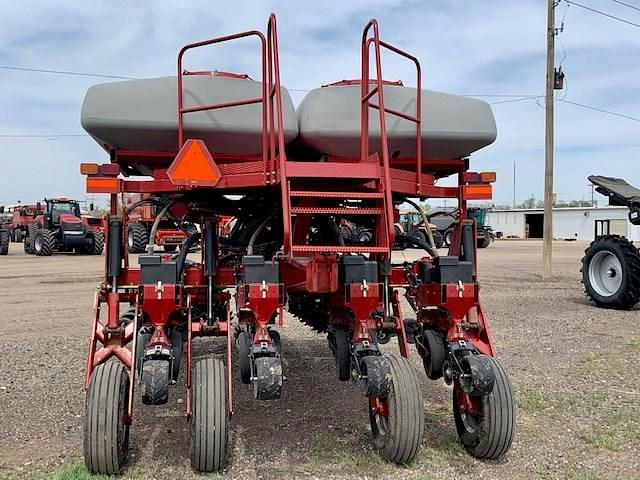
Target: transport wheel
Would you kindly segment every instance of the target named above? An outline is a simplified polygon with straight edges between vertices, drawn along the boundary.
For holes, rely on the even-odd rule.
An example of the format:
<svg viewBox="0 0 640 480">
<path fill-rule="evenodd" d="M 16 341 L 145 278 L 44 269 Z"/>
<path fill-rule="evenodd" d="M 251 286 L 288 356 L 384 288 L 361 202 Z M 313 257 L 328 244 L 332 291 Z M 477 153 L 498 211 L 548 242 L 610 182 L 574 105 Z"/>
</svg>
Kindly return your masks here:
<svg viewBox="0 0 640 480">
<path fill-rule="evenodd" d="M 149 241 L 149 235 L 144 224 L 137 222 L 130 225 L 128 229 L 128 247 L 129 253 L 142 253 L 144 252 Z"/>
<path fill-rule="evenodd" d="M 176 245 L 164 245 L 164 251 L 170 253 L 171 253 L 176 251 L 177 247 Z"/>
<path fill-rule="evenodd" d="M 625 238 L 617 235 L 608 235 L 596 239 L 585 251 L 585 255 L 582 260 L 582 279 L 587 297 L 598 307 L 629 310 L 640 301 L 640 254 L 632 242 Z"/>
<path fill-rule="evenodd" d="M 167 403 L 169 394 L 170 372 L 170 361 L 162 359 L 150 359 L 142 363 L 141 387 L 142 391 L 142 402 L 146 405 L 161 405 Z"/>
<path fill-rule="evenodd" d="M 494 460 L 503 457 L 511 446 L 515 431 L 516 415 L 512 389 L 507 373 L 499 362 L 488 356 L 495 374 L 495 380 L 491 393 L 481 396 L 471 396 L 464 393 L 458 382 L 455 383 L 453 394 L 453 408 L 454 418 L 458 435 L 462 444 L 469 454 L 477 458 Z"/>
<path fill-rule="evenodd" d="M 54 250 L 55 244 L 55 239 L 53 235 L 49 230 L 44 229 L 40 229 L 35 232 L 33 243 L 33 249 L 36 255 L 41 256 L 50 256 Z"/>
<path fill-rule="evenodd" d="M 86 235 L 86 252 L 91 255 L 100 255 L 103 253 L 104 245 L 104 235 L 99 232 L 90 231 Z"/>
<path fill-rule="evenodd" d="M 388 359 L 391 372 L 391 383 L 386 397 L 369 397 L 369 410 L 370 422 L 375 446 L 381 456 L 388 461 L 400 464 L 410 463 L 417 455 L 422 439 L 424 428 L 423 398 L 418 378 L 409 361 L 403 357 L 388 355 Z"/>
<path fill-rule="evenodd" d="M 6 255 L 8 254 L 10 239 L 9 231 L 2 229 L 4 230 L 0 230 L 0 255 Z"/>
<path fill-rule="evenodd" d="M 491 238 L 489 233 L 483 230 L 478 230 L 477 235 L 477 247 L 480 248 L 486 248 L 490 246 L 491 242 Z"/>
<path fill-rule="evenodd" d="M 342 381 L 348 381 L 351 377 L 351 343 L 349 334 L 346 330 L 340 329 L 336 329 L 334 334 L 335 342 L 335 357 L 337 368 L 338 378 Z"/>
<path fill-rule="evenodd" d="M 129 425 L 125 424 L 125 416 L 127 409 L 129 385 L 129 376 L 124 365 L 116 361 L 111 361 L 97 366 L 92 373 L 86 398 L 84 428 L 84 457 L 86 466 L 89 471 L 96 474 L 111 475 L 116 475 L 121 472 L 126 462 L 128 449 Z"/>
<path fill-rule="evenodd" d="M 239 370 L 242 383 L 247 384 L 251 384 L 251 363 L 250 354 L 251 340 L 250 335 L 246 332 L 242 331 L 238 336 L 236 343 L 238 349 L 239 361 Z"/>
<path fill-rule="evenodd" d="M 431 330 L 427 330 L 418 338 L 417 349 L 423 361 L 425 371 L 428 378 L 435 380 L 442 378 L 444 362 L 446 358 L 446 350 L 443 336 L 438 332 Z"/>
<path fill-rule="evenodd" d="M 448 248 L 451 244 L 453 239 L 453 228 L 448 228 L 444 233 L 444 243 Z"/>
<path fill-rule="evenodd" d="M 220 359 L 207 358 L 196 362 L 193 373 L 192 390 L 191 445 L 191 464 L 195 470 L 203 472 L 212 472 L 219 471 L 225 466 L 227 459 L 228 435 L 228 407 L 226 374 L 224 364 Z"/>
</svg>

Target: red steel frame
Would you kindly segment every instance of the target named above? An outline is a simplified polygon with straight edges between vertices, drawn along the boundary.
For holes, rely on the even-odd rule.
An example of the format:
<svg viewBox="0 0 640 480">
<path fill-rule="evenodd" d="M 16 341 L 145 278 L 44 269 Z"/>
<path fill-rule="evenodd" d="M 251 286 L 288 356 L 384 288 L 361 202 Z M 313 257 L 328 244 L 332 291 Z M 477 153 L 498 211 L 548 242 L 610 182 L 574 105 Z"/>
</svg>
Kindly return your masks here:
<svg viewBox="0 0 640 480">
<path fill-rule="evenodd" d="M 335 323 L 354 323 L 354 342 L 370 341 L 369 329 L 383 329 L 382 320 L 374 318 L 373 312 L 384 308 L 384 283 L 343 285 L 338 280 L 338 253 L 345 252 L 372 254 L 371 258 L 390 259 L 394 236 L 393 226 L 394 218 L 393 194 L 458 199 L 461 221 L 457 224 L 449 255 L 459 256 L 461 252 L 461 225 L 466 217 L 468 187 L 477 183 L 477 174 L 469 174 L 466 159 L 423 159 L 421 151 L 421 67 L 415 57 L 379 39 L 377 21 L 371 20 L 365 27 L 362 38 L 361 154 L 359 159 L 330 158 L 324 163 L 288 161 L 285 150 L 276 20 L 273 14 L 268 21 L 267 37 L 255 30 L 190 44 L 181 49 L 178 58 L 178 152 L 185 143 L 184 114 L 260 103 L 262 107 L 262 152 L 259 157 L 211 154 L 222 174 L 215 189 L 261 188 L 280 183 L 283 215 L 283 251 L 274 261 L 279 261 L 281 284 L 238 284 L 236 278 L 241 267 L 218 267 L 213 284 L 220 289 L 235 287 L 241 289 L 239 320 L 256 326 L 254 342 L 271 342 L 265 328 L 282 313 L 285 291 L 324 294 L 332 307 L 352 312 L 354 317 L 335 315 Z M 126 241 L 122 238 L 125 248 L 125 265 L 118 279 L 105 278 L 102 289 L 96 296 L 85 380 L 87 387 L 93 368 L 115 355 L 130 371 L 130 399 L 127 420 L 131 421 L 133 408 L 135 341 L 132 351 L 127 346 L 139 329 L 139 311 L 159 316 L 152 322 L 166 326 L 170 312 L 184 308 L 188 315 L 186 378 L 186 410 L 190 416 L 192 339 L 197 336 L 226 336 L 229 410 L 232 414 L 231 368 L 231 316 L 228 292 L 217 293 L 216 301 L 226 309 L 226 316 L 212 326 L 192 320 L 193 302 L 203 302 L 207 283 L 202 266 L 186 267 L 183 285 L 167 286 L 162 290 L 140 285 L 139 269 L 130 267 L 126 258 Z M 293 248 L 291 215 L 304 213 L 302 207 L 291 208 L 290 178 L 302 179 L 334 178 L 337 185 L 343 180 L 370 178 L 379 180 L 384 196 L 384 219 L 388 242 L 384 247 L 306 247 L 307 255 L 296 256 Z M 388 299 L 395 322 L 392 330 L 399 338 L 400 353 L 407 358 L 409 352 L 398 288 L 404 288 L 417 299 L 417 321 L 445 330 L 449 341 L 469 340 L 482 354 L 494 355 L 495 351 L 483 310 L 480 304 L 476 271 L 470 284 L 418 284 L 414 281 L 420 266 L 418 261 L 408 266 L 392 266 L 389 279 L 390 295 Z M 262 62 L 262 97 L 185 108 L 183 97 L 183 57 L 188 50 L 253 36 L 259 39 Z M 115 151 L 111 161 L 124 163 L 140 161 L 154 166 L 152 181 L 117 180 L 115 188 L 87 187 L 92 192 L 111 193 L 111 215 L 116 216 L 117 194 L 128 192 L 181 193 L 190 187 L 173 185 L 165 166 L 176 157 L 176 152 Z M 415 116 L 385 107 L 380 48 L 385 48 L 414 62 L 417 73 Z M 416 158 L 389 159 L 385 112 L 416 123 Z M 381 138 L 381 158 L 369 152 L 369 108 L 379 110 Z M 128 302 L 135 307 L 135 321 L 124 327 L 118 324 L 120 302 Z M 434 184 L 438 177 L 458 174 L 458 186 L 440 188 Z M 370 90 L 369 61 L 371 47 L 374 47 L 376 78 Z M 387 411 L 385 403 L 374 399 L 372 407 L 381 412 Z M 107 303 L 107 321 L 100 320 L 101 303 Z M 490 198 L 490 185 L 483 195 L 471 198 Z M 167 342 L 160 333 L 158 342 Z M 145 293 L 142 304 L 138 292 Z M 376 94 L 379 102 L 371 103 Z"/>
</svg>

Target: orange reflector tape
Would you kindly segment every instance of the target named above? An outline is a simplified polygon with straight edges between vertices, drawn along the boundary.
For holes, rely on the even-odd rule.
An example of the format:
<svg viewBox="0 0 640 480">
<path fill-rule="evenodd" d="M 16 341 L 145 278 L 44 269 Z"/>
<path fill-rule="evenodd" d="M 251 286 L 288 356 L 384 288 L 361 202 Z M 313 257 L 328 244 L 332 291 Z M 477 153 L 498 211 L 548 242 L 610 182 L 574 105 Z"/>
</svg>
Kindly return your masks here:
<svg viewBox="0 0 640 480">
<path fill-rule="evenodd" d="M 169 178 L 174 185 L 195 186 L 212 187 L 216 185 L 221 176 L 221 172 L 215 163 L 210 153 L 202 140 L 197 140 L 189 139 L 185 143 L 174 160 L 167 172 Z"/>
<path fill-rule="evenodd" d="M 477 184 L 479 185 L 469 185 L 463 186 L 464 191 L 464 195 L 467 200 L 477 200 L 492 199 L 492 185 Z"/>
<path fill-rule="evenodd" d="M 120 189 L 120 180 L 116 178 L 93 177 L 89 177 L 86 181 L 86 189 L 87 193 L 119 193 Z"/>
<path fill-rule="evenodd" d="M 484 183 L 492 183 L 496 181 L 496 172 L 481 172 L 480 175 L 481 181 Z"/>
<path fill-rule="evenodd" d="M 98 164 L 90 163 L 81 163 L 80 167 L 80 171 L 82 175 L 95 175 L 99 173 L 99 166 Z"/>
</svg>

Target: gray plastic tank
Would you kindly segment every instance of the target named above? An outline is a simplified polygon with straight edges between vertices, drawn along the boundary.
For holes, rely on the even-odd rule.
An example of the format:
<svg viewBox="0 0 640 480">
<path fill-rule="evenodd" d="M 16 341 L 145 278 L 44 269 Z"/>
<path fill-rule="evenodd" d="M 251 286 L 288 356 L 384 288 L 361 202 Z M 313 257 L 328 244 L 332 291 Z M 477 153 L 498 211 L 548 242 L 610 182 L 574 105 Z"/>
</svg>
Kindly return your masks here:
<svg viewBox="0 0 640 480">
<path fill-rule="evenodd" d="M 175 152 L 177 148 L 177 80 L 175 76 L 108 83 L 92 86 L 87 92 L 82 106 L 81 125 L 105 150 L 118 149 Z M 262 104 L 254 104 L 242 106 L 184 114 L 185 138 L 203 139 L 212 153 L 257 154 L 261 153 L 262 127 Z M 209 75 L 184 76 L 183 89 L 184 107 L 198 106 L 262 97 L 262 83 L 251 80 Z M 283 87 L 282 96 L 285 141 L 289 142 L 297 137 L 298 128 L 295 111 L 288 93 Z"/>
<path fill-rule="evenodd" d="M 492 111 L 487 103 L 479 100 L 422 89 L 422 158 L 453 159 L 462 158 L 494 142 L 496 138 L 496 126 Z M 320 154 L 345 157 L 360 157 L 360 107 L 361 85 L 326 86 L 312 90 L 305 97 L 297 109 L 299 128 L 298 142 L 301 147 L 311 149 Z M 416 157 L 416 138 L 415 123 L 387 113 L 386 120 L 390 153 L 409 158 Z M 415 116 L 416 89 L 401 86 L 384 85 L 384 99 L 386 107 Z M 380 151 L 379 111 L 370 108 L 369 117 L 370 139 L 370 153 Z M 377 94 L 371 100 L 377 104 Z"/>
</svg>

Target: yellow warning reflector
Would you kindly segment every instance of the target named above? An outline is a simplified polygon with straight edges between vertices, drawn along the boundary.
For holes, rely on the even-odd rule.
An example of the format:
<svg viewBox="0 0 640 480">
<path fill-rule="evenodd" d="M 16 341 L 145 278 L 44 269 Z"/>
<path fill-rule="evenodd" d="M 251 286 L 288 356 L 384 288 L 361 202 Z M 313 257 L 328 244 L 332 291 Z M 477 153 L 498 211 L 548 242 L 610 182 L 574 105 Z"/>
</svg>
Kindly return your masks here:
<svg viewBox="0 0 640 480">
<path fill-rule="evenodd" d="M 462 187 L 464 190 L 464 195 L 467 200 L 487 200 L 492 198 L 492 186 L 489 184 L 481 184 L 477 185 L 467 185 Z"/>
<path fill-rule="evenodd" d="M 174 160 L 167 172 L 169 178 L 174 185 L 209 187 L 215 186 L 221 177 L 221 173 L 206 146 L 202 140 L 189 139 L 185 143 Z"/>
<path fill-rule="evenodd" d="M 97 175 L 99 172 L 99 165 L 95 163 L 81 163 L 80 167 L 80 171 L 82 175 Z"/>
</svg>

